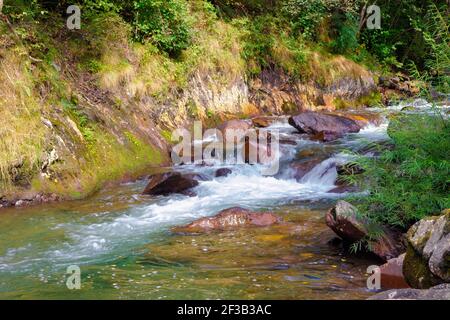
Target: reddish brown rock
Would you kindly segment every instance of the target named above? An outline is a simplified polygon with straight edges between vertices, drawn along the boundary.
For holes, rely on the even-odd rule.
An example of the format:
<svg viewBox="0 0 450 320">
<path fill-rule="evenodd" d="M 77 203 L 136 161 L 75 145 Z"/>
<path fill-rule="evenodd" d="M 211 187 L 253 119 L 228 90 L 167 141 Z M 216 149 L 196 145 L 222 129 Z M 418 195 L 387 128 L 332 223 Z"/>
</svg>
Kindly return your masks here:
<svg viewBox="0 0 450 320">
<path fill-rule="evenodd" d="M 403 269 L 403 262 L 405 257 L 405 253 L 399 256 L 399 257 L 388 260 L 387 262 L 380 267 L 381 275 L 381 285 L 383 289 L 393 289 L 410 288 L 406 281 L 404 277 L 402 269 Z"/>
<path fill-rule="evenodd" d="M 353 120 L 342 116 L 312 112 L 303 112 L 303 113 L 289 118 L 289 124 L 296 128 L 301 133 L 306 133 L 314 135 L 323 132 L 323 138 L 328 140 L 333 138 L 335 139 L 347 133 L 359 132 L 361 126 Z"/>
<path fill-rule="evenodd" d="M 319 141 L 324 142 L 328 142 L 336 140 L 343 137 L 343 134 L 338 133 L 321 131 L 321 132 L 314 134 L 311 138 L 311 140 Z"/>
<path fill-rule="evenodd" d="M 363 221 L 357 217 L 357 209 L 349 203 L 344 201 L 338 201 L 336 205 L 329 210 L 326 215 L 326 224 L 341 238 L 352 243 L 361 240 L 367 234 L 367 230 Z"/>
<path fill-rule="evenodd" d="M 293 176 L 296 180 L 300 180 L 302 178 L 316 166 L 324 160 L 321 158 L 315 158 L 313 159 L 305 160 L 301 161 L 297 161 L 293 162 L 289 165 L 292 170 L 294 171 Z"/>
<path fill-rule="evenodd" d="M 251 119 L 252 121 L 253 126 L 262 128 L 267 127 L 279 120 L 279 117 L 273 116 L 259 116 Z"/>
<path fill-rule="evenodd" d="M 167 173 L 157 174 L 150 177 L 150 180 L 145 189 L 143 194 L 154 195 L 167 195 L 173 193 L 183 193 L 189 189 L 194 187 L 198 185 L 198 181 L 194 179 L 196 177 L 192 175 L 183 175 L 179 173 L 175 172 L 169 172 Z"/>
<path fill-rule="evenodd" d="M 405 252 L 405 247 L 403 242 L 401 233 L 387 228 L 383 226 L 376 225 L 359 217 L 357 214 L 357 209 L 346 201 L 338 201 L 336 205 L 329 210 L 326 215 L 326 224 L 340 237 L 347 243 L 354 243 L 368 237 L 369 231 L 379 229 L 380 237 L 370 242 L 370 251 L 384 261 L 394 258 Z"/>
<path fill-rule="evenodd" d="M 257 227 L 269 226 L 280 222 L 280 218 L 272 213 L 259 213 L 238 207 L 235 207 L 223 210 L 213 217 L 208 217 L 199 219 L 187 225 L 173 228 L 172 231 L 176 233 L 185 233 L 190 234 L 203 233 L 211 231 L 220 231 L 233 229 L 250 226 L 259 226 Z"/>
</svg>

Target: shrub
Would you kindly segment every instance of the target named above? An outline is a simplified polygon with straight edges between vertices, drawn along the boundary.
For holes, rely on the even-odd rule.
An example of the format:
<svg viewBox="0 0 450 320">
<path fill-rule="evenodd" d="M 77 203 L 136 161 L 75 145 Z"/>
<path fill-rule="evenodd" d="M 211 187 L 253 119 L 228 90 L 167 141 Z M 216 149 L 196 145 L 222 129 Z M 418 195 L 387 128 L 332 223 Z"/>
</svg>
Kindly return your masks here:
<svg viewBox="0 0 450 320">
<path fill-rule="evenodd" d="M 304 35 L 308 38 L 313 39 L 317 28 L 327 13 L 327 8 L 323 0 L 286 0 L 282 5 L 281 12 L 290 21 L 292 29 L 296 33 L 300 33 Z"/>
<path fill-rule="evenodd" d="M 363 198 L 360 206 L 361 212 L 372 220 L 403 228 L 407 228 L 416 221 L 428 215 L 433 215 L 450 206 L 450 195 L 449 191 L 450 183 L 450 130 L 448 119 L 443 119 L 440 115 L 426 116 L 401 116 L 391 122 L 388 131 L 393 143 L 393 149 L 384 151 L 379 158 L 366 159 L 360 163 L 366 171 L 363 176 L 368 180 L 370 194 L 367 198 Z"/>
<path fill-rule="evenodd" d="M 135 13 L 135 19 L 134 23 L 135 29 L 135 35 L 138 40 L 143 42 L 149 40 L 154 43 L 157 47 L 171 55 L 176 56 L 189 46 L 191 39 L 191 27 L 188 18 L 188 12 L 187 3 L 183 0 L 137 0 L 134 5 Z"/>
<path fill-rule="evenodd" d="M 333 51 L 337 53 L 342 54 L 355 50 L 358 46 L 358 40 L 357 36 L 358 32 L 358 22 L 356 18 L 352 14 L 348 13 L 344 15 L 337 15 L 333 16 L 334 23 L 336 27 L 337 31 L 337 36 L 335 40 L 331 44 Z"/>
</svg>

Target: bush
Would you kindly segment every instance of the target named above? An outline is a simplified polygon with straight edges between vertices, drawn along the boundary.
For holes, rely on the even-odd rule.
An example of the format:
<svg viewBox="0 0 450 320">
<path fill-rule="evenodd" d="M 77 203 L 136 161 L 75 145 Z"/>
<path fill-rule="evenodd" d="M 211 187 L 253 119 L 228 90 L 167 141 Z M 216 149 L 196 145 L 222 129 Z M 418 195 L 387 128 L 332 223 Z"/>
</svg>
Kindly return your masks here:
<svg viewBox="0 0 450 320">
<path fill-rule="evenodd" d="M 282 14 L 290 21 L 292 29 L 296 33 L 303 34 L 308 38 L 313 39 L 317 28 L 320 24 L 322 20 L 327 14 L 327 8 L 324 0 L 286 0 L 283 4 L 281 10 Z"/>
<path fill-rule="evenodd" d="M 337 36 L 335 40 L 331 44 L 333 51 L 337 53 L 342 54 L 355 50 L 359 46 L 357 37 L 358 33 L 358 22 L 356 18 L 352 14 L 348 13 L 344 15 L 337 15 L 333 16 L 333 23 L 336 27 L 337 31 Z"/>
<path fill-rule="evenodd" d="M 135 13 L 135 19 L 134 23 L 135 29 L 135 36 L 138 40 L 143 42 L 148 40 L 154 43 L 157 47 L 173 56 L 177 56 L 190 45 L 191 37 L 191 27 L 188 18 L 188 12 L 187 3 L 183 0 L 137 0 L 134 5 Z"/>
<path fill-rule="evenodd" d="M 403 228 L 407 228 L 416 221 L 428 215 L 433 215 L 450 206 L 450 195 L 449 191 L 450 183 L 450 130 L 448 119 L 443 119 L 440 115 L 432 116 L 416 116 L 401 116 L 391 122 L 388 131 L 394 145 L 392 149 L 383 152 L 380 158 L 363 160 L 361 164 L 366 171 L 364 176 L 369 182 L 370 195 L 362 200 L 360 206 L 361 212 L 372 220 Z"/>
</svg>

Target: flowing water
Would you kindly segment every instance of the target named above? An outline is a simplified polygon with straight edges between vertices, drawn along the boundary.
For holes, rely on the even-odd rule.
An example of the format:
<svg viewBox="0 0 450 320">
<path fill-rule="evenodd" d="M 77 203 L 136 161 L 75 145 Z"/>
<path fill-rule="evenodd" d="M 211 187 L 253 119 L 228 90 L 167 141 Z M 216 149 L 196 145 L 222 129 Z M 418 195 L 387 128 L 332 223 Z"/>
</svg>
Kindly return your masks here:
<svg viewBox="0 0 450 320">
<path fill-rule="evenodd" d="M 175 169 L 180 171 L 197 172 L 210 177 L 194 189 L 196 196 L 173 195 L 166 197 L 141 196 L 145 181 L 122 185 L 104 190 L 91 199 L 22 209 L 10 209 L 0 212 L 0 298 L 7 299 L 279 299 L 361 299 L 373 294 L 366 289 L 366 267 L 379 262 L 366 257 L 350 256 L 329 241 L 335 236 L 325 225 L 324 214 L 336 199 L 346 195 L 328 192 L 334 188 L 337 175 L 335 165 L 350 158 L 343 150 L 358 151 L 371 142 L 386 141 L 386 122 L 379 126 L 370 125 L 357 134 L 352 134 L 332 143 L 313 142 L 298 134 L 284 121 L 273 125 L 272 129 L 279 129 L 281 137 L 295 139 L 296 145 L 282 145 L 281 171 L 275 176 L 261 176 L 257 166 L 235 165 L 230 176 L 213 178 L 217 166 L 183 166 Z M 218 211 L 232 206 L 239 206 L 260 211 L 271 211 L 282 217 L 285 223 L 265 228 L 250 228 L 195 236 L 175 235 L 170 232 L 170 227 L 190 222 L 201 217 L 215 215 Z M 313 157 L 319 155 L 324 159 L 298 182 L 294 179 L 289 164 L 305 150 L 313 151 Z M 69 290 L 66 285 L 66 268 L 75 264 L 81 268 L 81 290 Z"/>
</svg>

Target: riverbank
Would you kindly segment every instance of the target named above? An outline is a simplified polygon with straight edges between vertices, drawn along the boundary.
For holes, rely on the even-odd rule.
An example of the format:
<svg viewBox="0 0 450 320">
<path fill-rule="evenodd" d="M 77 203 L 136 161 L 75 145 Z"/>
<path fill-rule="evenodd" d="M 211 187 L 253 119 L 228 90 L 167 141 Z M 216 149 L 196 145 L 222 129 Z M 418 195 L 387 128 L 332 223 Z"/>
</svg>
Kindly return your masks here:
<svg viewBox="0 0 450 320">
<path fill-rule="evenodd" d="M 5 94 L 0 101 L 3 122 L 0 147 L 0 196 L 3 206 L 39 203 L 54 199 L 79 199 L 91 195 L 109 182 L 146 175 L 149 167 L 169 165 L 170 136 L 174 129 L 188 126 L 195 120 L 201 120 L 208 127 L 213 127 L 227 119 L 247 117 L 259 114 L 275 115 L 292 114 L 302 110 L 334 110 L 340 108 L 377 105 L 383 99 L 376 86 L 381 70 L 370 58 L 358 63 L 345 56 L 330 53 L 307 42 L 292 42 L 282 35 L 282 27 L 271 29 L 270 33 L 275 42 L 263 51 L 252 51 L 259 21 L 237 17 L 230 20 L 219 18 L 203 0 L 190 3 L 188 9 L 194 20 L 191 27 L 196 35 L 191 44 L 180 56 L 175 58 L 150 44 L 131 42 L 132 35 L 127 22 L 117 13 L 91 12 L 83 16 L 81 30 L 67 30 L 65 17 L 57 10 L 44 10 L 39 14 L 38 8 L 23 6 L 5 6 L 0 24 L 2 62 L 0 71 L 1 89 Z M 396 96 L 395 90 L 387 89 L 386 97 Z"/>
</svg>

